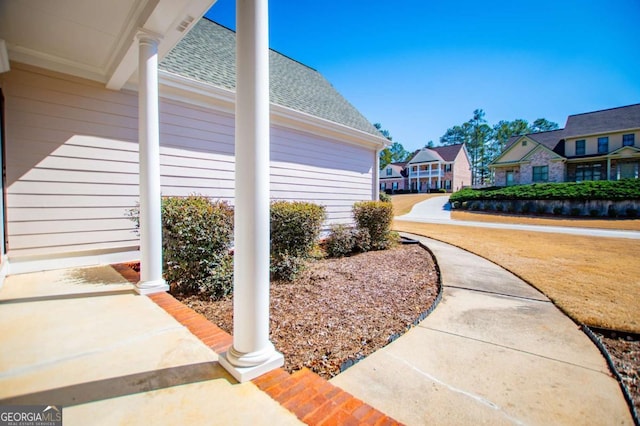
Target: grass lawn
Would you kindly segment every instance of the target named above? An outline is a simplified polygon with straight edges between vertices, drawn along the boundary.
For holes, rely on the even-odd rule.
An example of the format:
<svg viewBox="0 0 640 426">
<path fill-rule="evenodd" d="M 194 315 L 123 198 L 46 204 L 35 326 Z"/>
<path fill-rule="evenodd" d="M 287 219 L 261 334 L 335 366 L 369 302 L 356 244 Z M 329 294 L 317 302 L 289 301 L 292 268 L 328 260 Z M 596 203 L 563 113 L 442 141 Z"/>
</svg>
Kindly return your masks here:
<svg viewBox="0 0 640 426">
<path fill-rule="evenodd" d="M 405 222 L 396 220 L 392 229 L 423 235 L 455 245 L 488 259 L 504 267 L 534 285 L 569 315 L 576 320 L 590 325 L 640 333 L 640 262 L 638 258 L 640 251 L 640 240 L 592 237 L 520 231 L 462 227 L 458 226 Z"/>
<path fill-rule="evenodd" d="M 490 214 L 485 213 L 461 211 L 452 211 L 451 218 L 455 220 L 502 223 L 533 225 L 574 227 L 593 228 L 627 230 L 640 231 L 640 219 L 615 219 L 611 220 L 603 219 L 579 218 L 572 218 L 566 217 L 560 218 L 540 217 L 520 216 L 512 215 Z"/>
</svg>

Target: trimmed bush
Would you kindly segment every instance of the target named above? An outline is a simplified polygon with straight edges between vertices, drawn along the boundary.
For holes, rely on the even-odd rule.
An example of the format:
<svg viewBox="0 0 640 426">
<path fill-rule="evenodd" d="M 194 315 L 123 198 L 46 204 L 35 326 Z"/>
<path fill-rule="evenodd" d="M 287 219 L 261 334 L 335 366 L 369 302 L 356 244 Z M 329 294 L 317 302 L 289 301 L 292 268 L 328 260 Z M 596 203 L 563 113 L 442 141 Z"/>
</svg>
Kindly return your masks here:
<svg viewBox="0 0 640 426">
<path fill-rule="evenodd" d="M 441 188 L 436 192 L 441 193 L 446 193 L 447 191 L 446 189 L 442 188 Z"/>
<path fill-rule="evenodd" d="M 382 250 L 388 248 L 390 244 L 389 235 L 391 224 L 393 217 L 393 208 L 391 204 L 378 201 L 365 201 L 355 203 L 352 210 L 354 218 L 357 224 L 358 228 L 367 230 L 370 236 L 371 246 L 372 250 Z"/>
<path fill-rule="evenodd" d="M 326 241 L 326 250 L 329 257 L 343 257 L 353 252 L 356 244 L 354 230 L 345 225 L 339 224 L 331 227 L 330 233 Z"/>
<path fill-rule="evenodd" d="M 162 236 L 164 277 L 170 284 L 172 291 L 190 294 L 200 294 L 215 299 L 221 298 L 231 293 L 233 286 L 233 259 L 230 251 L 233 234 L 233 208 L 223 201 L 212 202 L 204 196 L 193 195 L 186 197 L 166 197 L 162 199 Z M 139 207 L 128 212 L 130 217 L 139 227 Z"/>
<path fill-rule="evenodd" d="M 353 230 L 354 244 L 355 242 L 354 249 L 355 251 L 363 253 L 371 250 L 371 238 L 368 230 L 361 228 L 357 228 Z"/>
<path fill-rule="evenodd" d="M 379 195 L 379 200 L 383 202 L 391 202 L 391 196 L 385 192 L 380 192 Z"/>
<path fill-rule="evenodd" d="M 312 250 L 318 239 L 325 216 L 325 211 L 324 207 L 311 203 L 303 202 L 276 201 L 271 203 L 271 271 L 274 278 L 291 281 L 304 268 L 304 263 L 309 257 Z"/>
</svg>

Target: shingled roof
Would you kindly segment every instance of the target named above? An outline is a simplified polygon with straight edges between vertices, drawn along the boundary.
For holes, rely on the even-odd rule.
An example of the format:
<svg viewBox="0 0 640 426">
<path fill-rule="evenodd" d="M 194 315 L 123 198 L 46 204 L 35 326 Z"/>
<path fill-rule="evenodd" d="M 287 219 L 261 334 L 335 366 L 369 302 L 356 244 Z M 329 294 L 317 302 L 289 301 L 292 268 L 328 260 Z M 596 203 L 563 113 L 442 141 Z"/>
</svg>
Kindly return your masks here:
<svg viewBox="0 0 640 426">
<path fill-rule="evenodd" d="M 565 129 L 558 129 L 549 131 L 513 136 L 509 139 L 505 147 L 505 151 L 518 140 L 524 136 L 525 136 L 543 145 L 553 151 L 561 155 L 564 155 L 564 144 L 559 143 L 565 138 Z"/>
<path fill-rule="evenodd" d="M 441 156 L 444 161 L 450 162 L 454 161 L 457 156 L 464 146 L 464 144 L 455 144 L 453 145 L 441 146 L 429 148 L 435 151 Z"/>
<path fill-rule="evenodd" d="M 377 129 L 326 80 L 319 72 L 273 50 L 270 50 L 270 102 L 334 122 L 381 137 Z M 235 32 L 203 17 L 159 64 L 160 69 L 229 90 L 235 91 L 236 80 L 235 59 Z"/>
<path fill-rule="evenodd" d="M 569 116 L 566 123 L 564 137 L 569 138 L 588 135 L 592 135 L 622 130 L 636 129 L 640 128 L 640 103 L 631 105 Z"/>
</svg>

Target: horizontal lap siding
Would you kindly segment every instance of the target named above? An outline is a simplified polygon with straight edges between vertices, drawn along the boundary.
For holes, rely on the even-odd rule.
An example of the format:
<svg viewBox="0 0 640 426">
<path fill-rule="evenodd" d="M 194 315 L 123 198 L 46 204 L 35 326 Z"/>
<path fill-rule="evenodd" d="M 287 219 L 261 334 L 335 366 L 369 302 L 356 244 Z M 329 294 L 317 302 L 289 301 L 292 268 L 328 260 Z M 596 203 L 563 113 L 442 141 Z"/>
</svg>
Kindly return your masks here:
<svg viewBox="0 0 640 426">
<path fill-rule="evenodd" d="M 137 98 L 135 93 L 108 91 L 96 83 L 18 65 L 2 77 L 5 99 L 7 170 L 7 219 L 10 256 L 42 255 L 99 250 L 128 250 L 139 245 L 133 224 L 126 212 L 135 206 L 139 199 L 138 179 Z M 332 222 L 349 222 L 353 202 L 371 198 L 373 151 L 318 137 L 309 133 L 271 126 L 271 197 L 277 199 L 313 201 L 325 206 Z M 163 99 L 160 106 L 160 155 L 162 194 L 168 196 L 204 195 L 234 203 L 234 122 L 233 115 Z"/>
</svg>

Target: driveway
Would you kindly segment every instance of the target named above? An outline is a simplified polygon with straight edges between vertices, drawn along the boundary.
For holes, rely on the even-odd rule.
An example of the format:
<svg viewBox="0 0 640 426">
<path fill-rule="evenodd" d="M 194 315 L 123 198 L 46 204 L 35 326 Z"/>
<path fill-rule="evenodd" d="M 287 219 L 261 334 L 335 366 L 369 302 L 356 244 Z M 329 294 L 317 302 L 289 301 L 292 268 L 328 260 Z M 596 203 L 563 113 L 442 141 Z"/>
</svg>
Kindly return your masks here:
<svg viewBox="0 0 640 426">
<path fill-rule="evenodd" d="M 510 229 L 514 230 L 565 234 L 587 236 L 617 238 L 640 239 L 640 232 L 634 231 L 612 230 L 589 228 L 566 227 L 554 226 L 528 225 L 497 223 L 469 221 L 460 221 L 451 219 L 451 211 L 449 203 L 449 196 L 442 196 L 428 199 L 416 204 L 408 214 L 395 217 L 395 220 L 425 223 L 430 223 L 463 226 L 499 229 Z"/>
</svg>

